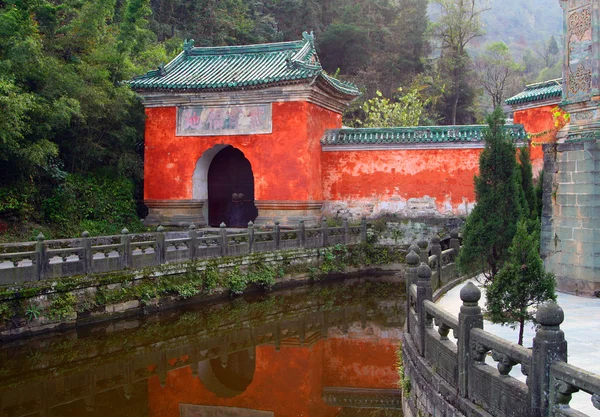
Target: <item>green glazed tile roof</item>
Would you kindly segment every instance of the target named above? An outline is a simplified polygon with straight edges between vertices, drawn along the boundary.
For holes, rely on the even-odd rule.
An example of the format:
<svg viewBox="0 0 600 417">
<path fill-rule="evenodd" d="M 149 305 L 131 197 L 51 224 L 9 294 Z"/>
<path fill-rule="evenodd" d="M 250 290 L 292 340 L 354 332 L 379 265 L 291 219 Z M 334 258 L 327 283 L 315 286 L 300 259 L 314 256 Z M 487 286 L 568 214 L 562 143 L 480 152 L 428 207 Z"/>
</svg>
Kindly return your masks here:
<svg viewBox="0 0 600 417">
<path fill-rule="evenodd" d="M 321 140 L 321 144 L 326 146 L 345 145 L 376 144 L 447 143 L 475 143 L 483 141 L 483 133 L 487 125 L 463 125 L 461 126 L 431 126 L 384 128 L 347 128 L 327 130 Z M 523 125 L 505 125 L 505 131 L 515 143 L 527 141 L 527 135 Z"/>
<path fill-rule="evenodd" d="M 314 47 L 314 36 L 305 32 L 301 41 L 253 45 L 197 48 L 193 46 L 193 41 L 186 41 L 182 52 L 168 64 L 146 74 L 125 82 L 137 91 L 150 90 L 172 90 L 176 91 L 205 90 L 214 91 L 244 89 L 273 85 L 317 81 L 325 88 L 341 95 L 355 97 L 360 94 L 355 85 L 335 79 L 325 73 L 320 63 Z"/>
<path fill-rule="evenodd" d="M 562 79 L 554 79 L 556 80 L 545 81 L 545 82 L 527 85 L 524 91 L 506 100 L 506 104 L 510 105 L 514 105 L 528 103 L 553 98 L 560 98 L 562 95 Z"/>
</svg>

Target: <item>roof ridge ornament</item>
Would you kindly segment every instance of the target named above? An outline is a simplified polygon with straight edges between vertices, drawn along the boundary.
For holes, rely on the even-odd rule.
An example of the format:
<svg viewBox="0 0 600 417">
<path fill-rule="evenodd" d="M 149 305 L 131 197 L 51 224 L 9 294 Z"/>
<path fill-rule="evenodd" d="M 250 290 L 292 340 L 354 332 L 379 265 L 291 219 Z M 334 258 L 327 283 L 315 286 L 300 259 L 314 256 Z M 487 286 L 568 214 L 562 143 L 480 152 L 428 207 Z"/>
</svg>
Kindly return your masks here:
<svg viewBox="0 0 600 417">
<path fill-rule="evenodd" d="M 304 40 L 309 42 L 312 48 L 314 49 L 315 45 L 314 44 L 315 37 L 314 36 L 314 32 L 312 31 L 311 30 L 309 34 L 307 31 L 303 31 L 302 36 Z"/>
<path fill-rule="evenodd" d="M 183 46 L 184 52 L 186 56 L 191 54 L 191 52 L 194 46 L 194 39 L 185 39 L 184 42 Z"/>
<path fill-rule="evenodd" d="M 165 76 L 167 73 L 165 68 L 165 64 L 164 63 L 160 63 L 158 67 L 158 71 L 160 76 Z"/>
</svg>

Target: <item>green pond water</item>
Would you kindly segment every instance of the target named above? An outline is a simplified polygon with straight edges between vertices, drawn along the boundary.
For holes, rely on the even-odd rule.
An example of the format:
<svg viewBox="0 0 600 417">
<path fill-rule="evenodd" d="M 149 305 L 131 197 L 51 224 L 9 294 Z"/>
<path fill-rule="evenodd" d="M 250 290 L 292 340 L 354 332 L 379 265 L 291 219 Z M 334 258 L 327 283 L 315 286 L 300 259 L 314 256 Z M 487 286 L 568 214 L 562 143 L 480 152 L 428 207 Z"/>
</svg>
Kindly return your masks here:
<svg viewBox="0 0 600 417">
<path fill-rule="evenodd" d="M 231 301 L 190 306 L 149 316 L 131 318 L 80 328 L 76 331 L 0 343 L 0 417 L 37 416 L 267 417 L 308 416 L 401 416 L 396 360 L 405 308 L 404 284 L 375 277 L 350 279 L 235 299 Z"/>
</svg>

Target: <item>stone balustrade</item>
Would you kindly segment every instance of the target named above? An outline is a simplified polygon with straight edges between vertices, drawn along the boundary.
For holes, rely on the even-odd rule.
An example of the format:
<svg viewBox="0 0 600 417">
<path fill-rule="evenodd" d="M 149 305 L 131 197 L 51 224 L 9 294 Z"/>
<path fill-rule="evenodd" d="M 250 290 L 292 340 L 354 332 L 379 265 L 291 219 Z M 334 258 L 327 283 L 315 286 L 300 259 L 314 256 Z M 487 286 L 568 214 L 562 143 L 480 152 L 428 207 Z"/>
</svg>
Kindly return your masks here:
<svg viewBox="0 0 600 417">
<path fill-rule="evenodd" d="M 35 242 L 0 244 L 0 285 L 10 285 L 80 275 L 112 272 L 127 269 L 136 269 L 174 263 L 226 256 L 234 256 L 296 248 L 316 248 L 339 244 L 353 244 L 366 241 L 367 219 L 363 218 L 359 226 L 350 226 L 347 219 L 343 219 L 343 225 L 339 227 L 328 227 L 325 219 L 318 228 L 306 228 L 302 220 L 296 229 L 281 229 L 277 221 L 272 229 L 256 229 L 250 221 L 247 229 L 242 231 L 228 231 L 225 224 L 221 224 L 219 231 L 207 229 L 197 229 L 191 224 L 187 232 L 167 232 L 160 225 L 154 233 L 131 234 L 124 228 L 121 235 L 92 237 L 86 231 L 77 239 L 46 240 L 40 232 Z"/>
<path fill-rule="evenodd" d="M 483 314 L 479 302 L 482 292 L 470 281 L 460 291 L 462 304 L 458 318 L 433 303 L 433 289 L 438 279 L 435 275 L 444 270 L 444 263 L 457 255 L 459 248 L 451 245 L 450 253 L 440 255 L 439 238 L 434 237 L 429 245 L 424 241 L 410 247 L 407 257 L 407 319 L 402 344 L 404 381 L 403 403 L 404 415 L 408 417 L 427 415 L 522 417 L 534 417 L 583 416 L 587 415 L 568 407 L 572 392 L 583 391 L 588 393 L 595 408 L 600 409 L 600 377 L 567 363 L 567 344 L 560 326 L 564 319 L 563 310 L 554 302 L 547 302 L 538 309 L 536 317 L 539 326 L 531 350 L 503 339 L 483 329 Z M 525 383 L 509 374 L 516 365 L 527 378 Z M 496 363 L 496 367 L 489 365 L 490 359 Z M 426 250 L 428 245 L 431 249 L 431 257 Z"/>
</svg>

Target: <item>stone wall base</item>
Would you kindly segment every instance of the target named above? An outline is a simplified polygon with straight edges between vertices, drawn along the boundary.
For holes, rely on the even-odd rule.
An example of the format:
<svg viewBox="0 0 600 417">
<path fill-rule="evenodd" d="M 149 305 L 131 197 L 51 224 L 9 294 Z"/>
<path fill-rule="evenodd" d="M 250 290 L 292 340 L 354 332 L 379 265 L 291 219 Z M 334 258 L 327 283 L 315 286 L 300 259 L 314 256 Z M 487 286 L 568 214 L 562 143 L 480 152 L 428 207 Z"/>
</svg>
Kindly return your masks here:
<svg viewBox="0 0 600 417">
<path fill-rule="evenodd" d="M 384 200 L 379 200 L 376 198 L 352 200 L 334 200 L 326 201 L 323 208 L 323 214 L 328 217 L 347 217 L 351 219 L 359 219 L 363 216 L 369 218 L 376 218 L 388 215 L 395 215 L 401 218 L 448 218 L 468 215 L 474 207 L 476 203 L 467 201 L 459 205 L 453 204 L 449 201 L 445 202 L 440 206 L 434 197 L 425 196 L 420 198 L 403 199 L 398 197 L 394 197 Z"/>
<path fill-rule="evenodd" d="M 182 226 L 188 226 L 192 223 L 198 227 L 203 227 L 207 225 L 203 212 L 204 201 L 198 200 L 145 200 L 144 202 L 150 212 L 144 221 L 145 225 Z"/>
<path fill-rule="evenodd" d="M 275 221 L 279 221 L 281 227 L 292 228 L 296 228 L 302 219 L 305 223 L 305 227 L 315 227 L 319 224 L 322 214 L 323 201 L 289 201 L 267 200 L 255 200 L 255 204 L 258 210 L 258 216 L 254 224 L 258 226 L 273 226 Z"/>
<path fill-rule="evenodd" d="M 561 292 L 575 295 L 579 296 L 596 297 L 600 297 L 600 282 L 596 282 L 590 281 L 579 280 L 567 277 L 557 276 L 556 278 L 557 286 L 557 290 Z"/>
</svg>

